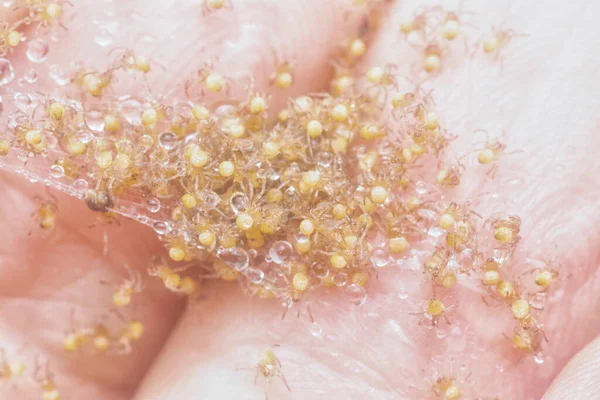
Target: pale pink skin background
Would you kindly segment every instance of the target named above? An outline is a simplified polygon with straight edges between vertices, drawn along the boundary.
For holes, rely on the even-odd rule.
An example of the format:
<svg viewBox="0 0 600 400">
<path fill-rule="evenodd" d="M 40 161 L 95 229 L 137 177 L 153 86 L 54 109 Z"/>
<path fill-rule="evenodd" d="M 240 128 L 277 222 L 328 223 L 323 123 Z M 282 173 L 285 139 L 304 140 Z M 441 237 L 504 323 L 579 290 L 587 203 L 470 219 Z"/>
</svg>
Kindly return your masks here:
<svg viewBox="0 0 600 400">
<path fill-rule="evenodd" d="M 505 129 L 508 147 L 527 151 L 513 154 L 501 164 L 495 180 L 484 182 L 482 173 L 465 176 L 464 197 L 476 191 L 498 193 L 483 200 L 477 211 L 488 215 L 501 209 L 524 217 L 520 257 L 555 257 L 561 264 L 563 294 L 551 301 L 542 318 L 550 340 L 542 366 L 521 358 L 501 334 L 510 332 L 514 323 L 505 307 L 491 308 L 482 303 L 480 293 L 459 282 L 456 310 L 444 341 L 424 331 L 412 313 L 424 298 L 422 281 L 414 274 L 386 268 L 370 286 L 368 300 L 360 309 L 327 295 L 312 300 L 312 313 L 324 331 L 319 338 L 310 335 L 307 315 L 291 313 L 282 323 L 280 305 L 243 297 L 235 285 L 214 284 L 207 289 L 207 299 L 187 307 L 153 281 L 136 300 L 136 315 L 146 322 L 147 332 L 130 357 L 63 357 L 61 344 L 64 333 L 70 326 L 71 309 L 84 318 L 96 318 L 109 308 L 111 289 L 98 281 L 119 282 L 124 275 L 124 262 L 142 271 L 162 246 L 151 231 L 130 222 L 109 229 L 109 256 L 103 258 L 103 229 L 88 229 L 97 217 L 83 205 L 59 194 L 60 219 L 56 231 L 49 235 L 33 228 L 34 194 L 44 194 L 43 189 L 3 172 L 0 211 L 0 346 L 13 354 L 26 342 L 28 354 L 42 353 L 50 357 L 60 390 L 67 399 L 264 399 L 265 387 L 271 399 L 375 399 L 428 398 L 428 382 L 436 379 L 435 371 L 458 373 L 463 364 L 471 374 L 463 386 L 464 399 L 578 399 L 598 397 L 600 344 L 592 342 L 599 331 L 599 249 L 600 142 L 597 138 L 600 82 L 596 75 L 600 67 L 599 2 L 593 0 L 555 1 L 464 1 L 463 7 L 476 13 L 472 20 L 485 33 L 491 25 L 502 25 L 530 35 L 513 41 L 503 52 L 503 67 L 481 56 L 467 62 L 463 52 L 455 51 L 434 85 L 441 124 L 462 135 L 453 146 L 458 154 L 466 152 L 473 140 L 469 133 L 478 128 L 496 132 Z M 156 94 L 168 89 L 202 66 L 210 55 L 218 55 L 225 74 L 244 75 L 250 70 L 264 90 L 276 62 L 270 46 L 281 48 L 283 59 L 297 59 L 295 87 L 286 93 L 273 91 L 277 105 L 290 95 L 322 89 L 329 78 L 325 70 L 333 46 L 355 29 L 356 18 L 346 18 L 347 0 L 234 0 L 234 8 L 201 19 L 200 0 L 173 1 L 121 0 L 110 2 L 75 0 L 77 17 L 66 23 L 69 30 L 53 48 L 49 62 L 65 64 L 77 58 L 100 68 L 106 66 L 106 52 L 113 46 L 125 46 L 146 54 L 167 67 L 168 73 L 156 68 L 150 78 Z M 394 6 L 364 65 L 410 64 L 418 58 L 399 38 L 398 27 L 418 5 L 441 3 L 408 0 Z M 288 393 L 277 378 L 272 385 L 254 384 L 254 367 L 264 351 L 272 344 L 282 345 L 276 351 L 293 392 Z M 94 19 L 119 21 L 113 45 L 102 48 L 94 44 Z M 7 383 L 0 387 L 3 398 L 34 399 L 40 395 L 33 382 L 15 389 Z M 52 85 L 42 76 L 35 88 L 44 92 Z M 12 55 L 16 68 L 24 64 L 22 51 Z M 408 300 L 398 297 L 400 289 L 408 290 Z M 157 42 L 150 45 L 144 35 L 151 35 Z"/>
</svg>

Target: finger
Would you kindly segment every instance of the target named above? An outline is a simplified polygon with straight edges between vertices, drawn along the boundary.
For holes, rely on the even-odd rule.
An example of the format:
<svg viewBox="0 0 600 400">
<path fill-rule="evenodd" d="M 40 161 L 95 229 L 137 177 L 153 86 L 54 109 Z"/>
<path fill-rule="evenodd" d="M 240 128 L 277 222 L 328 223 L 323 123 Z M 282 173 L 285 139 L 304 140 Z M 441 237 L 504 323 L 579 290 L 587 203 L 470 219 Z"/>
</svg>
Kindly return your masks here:
<svg viewBox="0 0 600 400">
<path fill-rule="evenodd" d="M 574 356 L 558 375 L 553 382 L 542 398 L 544 400 L 564 400 L 590 398 L 594 398 L 600 389 L 600 340 L 597 338 Z"/>
<path fill-rule="evenodd" d="M 61 393 L 98 396 L 98 398 L 127 398 L 162 344 L 176 320 L 182 305 L 180 298 L 166 295 L 163 287 L 156 282 L 146 280 L 142 292 L 132 294 L 131 305 L 118 310 L 112 301 L 113 292 L 127 279 L 131 279 L 129 271 L 145 274 L 151 259 L 162 247 L 152 231 L 129 221 L 102 222 L 108 220 L 67 196 L 24 181 L 3 171 L 0 175 L 2 190 L 2 201 L 0 205 L 2 243 L 0 249 L 0 323 L 3 328 L 0 337 L 0 347 L 5 353 L 7 362 L 19 361 L 24 363 L 26 368 L 25 376 L 30 377 L 37 366 L 36 358 L 41 356 L 43 360 L 50 360 L 50 369 Z M 105 327 L 110 341 L 108 349 L 96 347 L 91 337 L 86 345 L 68 352 L 63 348 L 68 331 L 83 331 L 93 329 L 101 325 Z M 121 354 L 118 337 L 130 320 L 141 320 L 145 326 L 145 333 L 129 355 Z M 0 391 L 8 397 L 14 397 L 16 393 L 39 393 L 39 381 L 16 380 L 17 390 L 11 385 L 2 385 Z M 38 210 L 46 204 L 54 209 L 41 216 Z M 52 211 L 52 220 L 43 220 Z"/>
<path fill-rule="evenodd" d="M 579 38 L 575 44 L 560 48 L 554 46 L 544 27 L 527 23 L 534 15 L 552 25 L 557 21 L 570 20 L 573 10 L 564 4 L 541 10 L 532 2 L 521 2 L 511 7 L 464 1 L 464 10 L 473 11 L 476 17 L 471 20 L 482 30 L 475 38 L 487 37 L 493 24 L 499 29 L 510 29 L 527 35 L 513 39 L 496 60 L 483 54 L 480 43 L 473 58 L 464 52 L 462 43 L 454 43 L 442 58 L 441 70 L 425 87 L 434 89 L 435 110 L 443 127 L 458 137 L 443 165 L 448 165 L 483 139 L 470 134 L 477 129 L 482 129 L 506 142 L 508 154 L 501 157 L 496 179 L 490 179 L 482 168 L 468 168 L 457 194 L 468 199 L 478 193 L 494 193 L 473 200 L 478 204 L 476 210 L 485 217 L 498 212 L 522 216 L 522 240 L 510 267 L 525 288 L 533 278 L 524 272 L 546 259 L 559 273 L 558 287 L 541 296 L 546 308 L 539 316 L 549 339 L 538 365 L 531 361 L 514 366 L 510 360 L 521 357 L 502 337 L 502 332 L 510 336 L 515 323 L 509 312 L 488 307 L 480 298 L 483 293 L 469 285 L 457 291 L 458 317 L 468 324 L 483 354 L 478 355 L 479 363 L 499 366 L 503 373 L 483 368 L 474 369 L 469 381 L 484 385 L 488 392 L 501 393 L 512 390 L 512 397 L 539 396 L 544 387 L 573 353 L 597 334 L 597 325 L 591 325 L 585 311 L 600 303 L 600 296 L 591 289 L 597 275 L 599 235 L 595 234 L 596 215 L 593 197 L 581 194 L 594 192 L 598 184 L 590 182 L 589 171 L 599 171 L 600 165 L 593 159 L 600 143 L 594 135 L 595 122 L 583 116 L 599 107 L 597 101 L 586 96 L 589 85 L 593 80 L 588 69 L 579 70 L 575 65 L 599 65 L 600 58 L 588 55 L 584 43 L 599 41 L 590 33 L 591 25 L 560 23 L 561 28 L 552 32 L 555 39 L 567 36 Z M 365 62 L 369 65 L 400 64 L 405 57 L 412 57 L 422 76 L 428 75 L 423 71 L 424 52 L 405 43 L 400 51 L 391 56 L 385 49 L 399 42 L 397 28 L 410 17 L 417 2 L 403 4 L 388 22 L 387 33 L 382 35 Z M 448 355 L 460 353 L 464 343 L 455 340 L 444 353 Z M 580 106 L 573 116 L 567 109 L 567 97 Z M 552 66 L 544 66 L 542 61 L 548 57 L 554 59 Z M 580 2 L 579 7 L 596 7 L 592 2 Z M 576 159 L 587 160 L 585 171 Z M 467 165 L 477 164 L 472 156 Z M 466 35 L 473 31 L 463 26 Z M 529 375 L 536 379 L 522 379 Z M 572 240 L 575 235 L 583 240 Z"/>
</svg>

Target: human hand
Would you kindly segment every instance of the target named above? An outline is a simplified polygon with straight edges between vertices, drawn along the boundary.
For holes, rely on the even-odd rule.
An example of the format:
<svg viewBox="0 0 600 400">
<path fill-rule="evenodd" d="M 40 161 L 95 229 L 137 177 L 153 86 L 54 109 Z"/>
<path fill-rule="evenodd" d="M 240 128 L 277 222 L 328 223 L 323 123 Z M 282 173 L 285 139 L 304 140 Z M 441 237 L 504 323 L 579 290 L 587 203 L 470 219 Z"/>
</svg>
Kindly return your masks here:
<svg viewBox="0 0 600 400">
<path fill-rule="evenodd" d="M 35 230 L 29 238 L 29 215 L 35 207 L 33 186 L 3 173 L 6 201 L 2 202 L 5 237 L 0 285 L 4 297 L 2 347 L 16 349 L 23 343 L 52 358 L 52 367 L 67 397 L 134 398 L 263 398 L 265 388 L 254 384 L 254 366 L 268 346 L 280 344 L 276 352 L 292 392 L 277 381 L 268 387 L 269 398 L 420 398 L 433 394 L 427 381 L 436 380 L 436 370 L 463 374 L 462 390 L 464 398 L 538 398 L 573 354 L 598 334 L 598 324 L 589 318 L 599 303 L 595 290 L 598 236 L 595 227 L 597 144 L 593 137 L 595 103 L 593 74 L 600 60 L 590 50 L 596 43 L 594 19 L 596 4 L 547 4 L 543 9 L 531 3 L 500 5 L 466 2 L 463 8 L 474 11 L 473 22 L 482 30 L 501 20 L 503 26 L 529 35 L 515 39 L 502 51 L 502 65 L 480 55 L 470 60 L 463 51 L 454 51 L 431 84 L 441 124 L 461 136 L 451 145 L 457 154 L 467 153 L 478 139 L 470 134 L 477 129 L 508 132 L 504 139 L 510 150 L 525 150 L 506 155 L 493 179 L 469 169 L 456 196 L 469 198 L 486 191 L 496 195 L 482 196 L 476 211 L 488 215 L 501 211 L 523 216 L 522 238 L 515 263 L 524 265 L 527 258 L 556 258 L 560 286 L 549 298 L 542 319 L 548 339 L 541 365 L 517 352 L 501 334 L 512 332 L 512 316 L 502 307 L 491 307 L 481 300 L 481 291 L 464 281 L 457 283 L 456 310 L 449 316 L 452 325 L 426 333 L 412 313 L 424 299 L 422 278 L 407 269 L 383 268 L 369 285 L 367 301 L 358 308 L 330 292 L 318 295 L 309 302 L 318 328 L 304 315 L 281 318 L 281 307 L 273 302 L 244 297 L 237 287 L 221 283 L 209 283 L 205 301 L 191 303 L 181 315 L 182 301 L 162 294 L 160 286 L 149 283 L 137 301 L 136 313 L 145 321 L 146 333 L 130 357 L 114 356 L 59 358 L 62 332 L 69 324 L 73 307 L 76 315 L 101 315 L 112 290 L 98 281 L 119 282 L 125 264 L 141 271 L 160 246 L 153 233 L 131 222 L 108 227 L 108 257 L 103 256 L 103 229 L 87 229 L 96 218 L 79 203 L 59 195 L 59 223 L 51 237 Z M 197 5 L 131 3 L 113 5 L 121 25 L 109 47 L 145 45 L 142 31 L 154 32 L 156 43 L 146 49 L 171 71 L 151 76 L 151 86 L 161 94 L 202 65 L 205 54 L 217 54 L 228 75 L 246 75 L 249 69 L 265 90 L 275 63 L 270 48 L 285 43 L 285 59 L 298 59 L 296 83 L 290 92 L 274 91 L 274 108 L 290 96 L 325 88 L 328 57 L 338 42 L 354 30 L 360 19 L 347 18 L 347 3 L 248 1 L 198 21 Z M 365 71 L 371 65 L 397 64 L 404 69 L 420 59 L 401 39 L 397 27 L 421 2 L 393 4 L 363 63 Z M 104 5 L 91 2 L 77 7 L 77 15 L 64 35 L 68 45 L 52 49 L 49 64 L 77 58 L 105 61 L 106 51 L 90 45 L 99 28 L 85 28 Z M 545 398 L 584 398 L 583 392 L 566 393 L 558 380 Z M 40 75 L 35 90 L 47 91 L 53 83 Z M 16 68 L 27 69 L 23 54 L 14 54 Z M 135 11 L 141 14 L 130 25 L 124 21 Z M 155 34 L 158 26 L 175 35 Z M 580 378 L 590 374 L 591 369 L 575 372 Z"/>
</svg>

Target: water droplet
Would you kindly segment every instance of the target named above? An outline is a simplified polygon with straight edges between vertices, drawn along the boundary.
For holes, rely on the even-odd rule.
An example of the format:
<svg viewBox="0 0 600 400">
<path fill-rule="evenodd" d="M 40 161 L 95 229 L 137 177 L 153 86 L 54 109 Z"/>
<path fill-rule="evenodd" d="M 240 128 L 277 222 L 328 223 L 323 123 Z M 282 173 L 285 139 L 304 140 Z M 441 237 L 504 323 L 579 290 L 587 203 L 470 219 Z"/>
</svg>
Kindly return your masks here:
<svg viewBox="0 0 600 400">
<path fill-rule="evenodd" d="M 348 298 L 352 303 L 358 305 L 362 305 L 365 301 L 367 296 L 365 288 L 357 284 L 351 284 L 347 286 L 345 291 Z"/>
<path fill-rule="evenodd" d="M 329 272 L 329 270 L 325 265 L 318 263 L 313 263 L 311 267 L 312 270 L 316 277 L 321 278 L 323 278 L 327 276 Z"/>
<path fill-rule="evenodd" d="M 429 229 L 427 233 L 430 236 L 434 238 L 438 238 L 442 235 L 443 235 L 445 231 L 441 228 L 438 226 L 434 226 Z"/>
<path fill-rule="evenodd" d="M 155 232 L 160 235 L 164 235 L 168 233 L 170 229 L 169 225 L 165 222 L 161 221 L 156 221 L 152 226 Z"/>
<path fill-rule="evenodd" d="M 438 328 L 437 329 L 436 335 L 438 339 L 444 339 L 446 337 L 447 333 L 444 329 Z"/>
<path fill-rule="evenodd" d="M 8 84 L 14 80 L 15 74 L 14 69 L 12 65 L 8 60 L 4 58 L 0 58 L 0 87 Z"/>
<path fill-rule="evenodd" d="M 144 151 L 151 149 L 154 143 L 154 139 L 151 136 L 147 135 L 142 135 L 139 140 L 139 144 L 144 148 Z"/>
<path fill-rule="evenodd" d="M 50 168 L 50 175 L 54 178 L 59 179 L 63 177 L 64 177 L 65 173 L 63 167 L 59 165 L 52 165 Z"/>
<path fill-rule="evenodd" d="M 416 183 L 416 192 L 421 195 L 426 194 L 427 192 L 427 186 L 426 182 L 420 181 Z"/>
<path fill-rule="evenodd" d="M 121 113 L 130 125 L 141 125 L 141 114 L 142 104 L 138 101 L 134 99 L 130 99 L 123 101 L 119 104 Z"/>
<path fill-rule="evenodd" d="M 530 303 L 531 307 L 538 310 L 542 310 L 545 308 L 546 302 L 546 294 L 544 293 L 536 293 L 530 301 Z"/>
<path fill-rule="evenodd" d="M 86 144 L 91 142 L 95 137 L 93 133 L 89 131 L 83 130 L 79 131 L 76 135 L 77 139 L 82 143 Z"/>
<path fill-rule="evenodd" d="M 14 97 L 14 100 L 17 107 L 22 111 L 26 111 L 29 107 L 31 104 L 31 98 L 28 94 L 22 93 L 16 93 Z"/>
<path fill-rule="evenodd" d="M 161 147 L 167 150 L 172 150 L 177 144 L 177 136 L 172 132 L 165 132 L 160 134 L 159 139 L 159 143 Z"/>
<path fill-rule="evenodd" d="M 389 262 L 389 255 L 385 250 L 381 249 L 376 249 L 373 253 L 371 257 L 371 260 L 374 266 L 380 268 L 387 266 Z"/>
<path fill-rule="evenodd" d="M 63 86 L 69 83 L 70 80 L 68 76 L 65 71 L 63 71 L 59 65 L 55 64 L 54 64 L 49 67 L 48 72 L 49 77 L 59 86 Z"/>
<path fill-rule="evenodd" d="M 264 273 L 262 270 L 254 268 L 248 268 L 244 273 L 244 274 L 250 281 L 251 282 L 255 284 L 261 284 L 264 279 Z"/>
<path fill-rule="evenodd" d="M 17 155 L 18 159 L 23 162 L 26 162 L 28 159 L 29 158 L 27 152 L 25 151 L 19 151 Z"/>
<path fill-rule="evenodd" d="M 269 251 L 269 255 L 274 263 L 278 264 L 282 264 L 289 260 L 293 252 L 292 246 L 289 242 L 285 241 L 278 241 L 274 242 Z"/>
<path fill-rule="evenodd" d="M 220 248 L 217 253 L 217 256 L 224 262 L 231 267 L 239 271 L 241 271 L 248 267 L 249 261 L 249 256 L 247 252 L 241 248 L 236 247 L 234 248 L 226 249 Z"/>
<path fill-rule="evenodd" d="M 348 281 L 348 277 L 347 273 L 343 272 L 337 272 L 339 273 L 334 274 L 332 278 L 333 283 L 337 286 L 341 287 L 346 285 Z"/>
<path fill-rule="evenodd" d="M 221 199 L 219 195 L 213 191 L 207 190 L 201 194 L 201 199 L 207 206 L 215 208 L 221 201 Z"/>
<path fill-rule="evenodd" d="M 408 297 L 408 292 L 405 288 L 401 288 L 398 292 L 398 297 L 403 300 L 407 299 Z"/>
<path fill-rule="evenodd" d="M 322 332 L 322 328 L 318 323 L 314 322 L 310 325 L 309 330 L 312 336 L 317 337 L 321 336 Z"/>
<path fill-rule="evenodd" d="M 73 187 L 77 195 L 82 196 L 86 193 L 87 190 L 89 185 L 87 181 L 83 179 L 78 179 L 73 182 Z"/>
<path fill-rule="evenodd" d="M 37 71 L 33 68 L 29 68 L 25 73 L 24 75 L 24 79 L 27 83 L 32 84 L 36 82 L 38 77 L 38 75 Z"/>
<path fill-rule="evenodd" d="M 146 201 L 146 206 L 147 210 L 151 212 L 151 213 L 155 213 L 159 211 L 161 208 L 161 201 L 156 198 L 151 198 Z"/>
<path fill-rule="evenodd" d="M 317 161 L 320 166 L 325 167 L 329 167 L 331 163 L 332 159 L 332 157 L 331 153 L 327 152 L 320 152 L 317 157 Z"/>
<path fill-rule="evenodd" d="M 230 198 L 230 205 L 234 213 L 237 214 L 238 212 L 246 210 L 248 206 L 249 202 L 248 198 L 245 194 L 241 192 L 237 192 L 237 193 L 232 194 Z"/>
<path fill-rule="evenodd" d="M 37 38 L 28 42 L 26 53 L 28 59 L 32 62 L 37 63 L 41 63 L 45 61 L 49 50 L 48 44 L 46 40 L 41 38 Z"/>
<path fill-rule="evenodd" d="M 85 121 L 88 127 L 93 131 L 98 132 L 103 132 L 105 124 L 104 121 L 104 113 L 99 110 L 91 110 L 85 113 Z"/>
<path fill-rule="evenodd" d="M 534 361 L 538 364 L 543 364 L 545 360 L 545 359 L 542 353 L 538 353 L 534 354 Z"/>
<path fill-rule="evenodd" d="M 105 47 L 111 45 L 113 41 L 113 38 L 109 30 L 105 28 L 100 28 L 94 37 L 95 42 L 100 46 Z"/>
</svg>

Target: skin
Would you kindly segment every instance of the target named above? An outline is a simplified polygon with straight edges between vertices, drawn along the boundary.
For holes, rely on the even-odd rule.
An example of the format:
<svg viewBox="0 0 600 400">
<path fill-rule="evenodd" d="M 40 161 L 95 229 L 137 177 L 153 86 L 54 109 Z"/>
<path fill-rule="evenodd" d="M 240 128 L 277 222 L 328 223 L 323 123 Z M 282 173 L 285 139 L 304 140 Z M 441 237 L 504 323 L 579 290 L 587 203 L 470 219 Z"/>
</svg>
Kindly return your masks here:
<svg viewBox="0 0 600 400">
<path fill-rule="evenodd" d="M 147 280 L 144 290 L 136 299 L 135 316 L 146 323 L 146 333 L 131 356 L 65 357 L 60 346 L 64 332 L 78 322 L 98 321 L 108 312 L 113 286 L 99 284 L 101 280 L 117 284 L 128 275 L 124 265 L 143 272 L 150 258 L 163 250 L 153 232 L 130 221 L 89 229 L 98 216 L 65 195 L 57 194 L 60 213 L 56 230 L 50 233 L 39 230 L 31 215 L 39 205 L 33 196 L 47 196 L 40 187 L 3 171 L 0 210 L 0 345 L 11 355 L 46 355 L 65 398 L 127 399 L 264 398 L 266 390 L 273 399 L 370 398 L 378 399 L 427 398 L 436 371 L 461 375 L 464 398 L 572 399 L 591 398 L 597 393 L 599 324 L 594 316 L 600 302 L 598 263 L 597 199 L 600 193 L 597 128 L 600 82 L 595 77 L 600 57 L 594 50 L 600 43 L 595 16 L 600 14 L 598 2 L 580 0 L 568 3 L 554 1 L 540 6 L 536 1 L 492 2 L 464 1 L 464 8 L 475 12 L 474 22 L 482 29 L 498 23 L 530 36 L 515 39 L 503 51 L 501 64 L 479 56 L 467 62 L 463 51 L 455 50 L 432 85 L 441 123 L 461 136 L 452 144 L 457 155 L 468 151 L 482 138 L 471 135 L 475 129 L 506 130 L 505 141 L 510 149 L 524 151 L 506 155 L 492 181 L 478 168 L 466 175 L 457 196 L 467 198 L 484 191 L 498 194 L 480 197 L 476 210 L 486 216 L 501 211 L 524 216 L 520 247 L 514 263 L 524 263 L 526 257 L 558 260 L 562 292 L 550 299 L 542 318 L 548 336 L 543 365 L 521 357 L 501 334 L 510 333 L 514 323 L 506 308 L 487 306 L 467 282 L 459 282 L 455 311 L 448 314 L 452 324 L 439 333 L 419 325 L 418 311 L 426 297 L 421 277 L 405 269 L 387 267 L 370 283 L 368 300 L 359 308 L 329 292 L 310 298 L 310 310 L 323 333 L 312 337 L 306 304 L 289 312 L 282 322 L 279 304 L 244 297 L 237 286 L 214 282 L 205 287 L 203 299 L 187 305 L 165 292 L 155 280 Z M 298 59 L 296 85 L 285 94 L 272 90 L 275 108 L 290 95 L 320 90 L 327 83 L 327 60 L 336 43 L 356 27 L 358 20 L 344 2 L 256 0 L 234 3 L 234 9 L 206 17 L 198 24 L 199 5 L 173 6 L 170 2 L 133 0 L 120 5 L 83 0 L 62 38 L 69 45 L 52 48 L 49 63 L 65 63 L 75 57 L 103 67 L 108 49 L 92 45 L 95 30 L 86 26 L 102 6 L 114 6 L 115 18 L 123 22 L 112 46 L 134 47 L 135 42 L 170 71 L 151 74 L 151 89 L 160 94 L 202 66 L 208 55 L 217 55 L 226 75 L 241 76 L 251 71 L 260 87 L 269 91 L 268 78 L 276 63 L 269 46 L 285 43 L 284 60 Z M 392 5 L 364 65 L 407 64 L 419 59 L 399 38 L 398 27 L 421 2 L 407 1 Z M 292 390 L 290 394 L 276 377 L 272 385 L 254 384 L 255 367 L 263 354 L 273 344 Z M 40 395 L 34 383 L 24 381 L 16 387 L 0 385 L 3 397 L 30 399 Z M 153 32 L 157 44 L 149 46 L 140 40 L 140 32 Z M 24 64 L 22 50 L 11 56 L 17 69 Z M 35 90 L 46 91 L 52 84 L 41 76 Z M 105 228 L 109 237 L 107 257 L 103 253 Z M 133 9 L 143 16 L 127 24 Z M 460 333 L 469 325 L 469 335 Z M 406 291 L 406 300 L 397 294 Z"/>
</svg>

